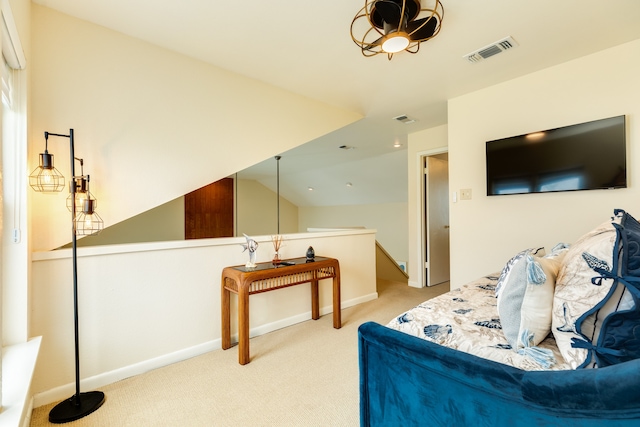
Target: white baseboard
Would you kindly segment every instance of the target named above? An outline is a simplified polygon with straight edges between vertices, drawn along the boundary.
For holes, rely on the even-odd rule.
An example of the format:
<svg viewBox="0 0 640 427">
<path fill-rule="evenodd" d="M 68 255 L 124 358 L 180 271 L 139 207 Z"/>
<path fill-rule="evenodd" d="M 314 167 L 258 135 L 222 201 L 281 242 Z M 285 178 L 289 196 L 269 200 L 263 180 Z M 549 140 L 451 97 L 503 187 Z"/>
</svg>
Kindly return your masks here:
<svg viewBox="0 0 640 427">
<path fill-rule="evenodd" d="M 94 390 L 127 378 L 145 373 L 158 368 L 189 359 L 221 348 L 221 339 L 217 339 L 151 359 L 81 380 L 81 391 L 87 391 Z M 75 383 L 71 383 L 43 392 L 36 394 L 33 399 L 33 406 L 37 407 L 62 400 L 71 397 L 75 392 Z M 258 336 L 311 319 L 311 311 L 250 329 L 250 337 Z M 341 304 L 342 309 L 377 299 L 377 292 L 346 301 Z M 333 312 L 333 306 L 328 306 L 320 308 L 320 314 L 325 315 Z M 233 335 L 231 341 L 237 341 L 237 335 Z"/>
</svg>

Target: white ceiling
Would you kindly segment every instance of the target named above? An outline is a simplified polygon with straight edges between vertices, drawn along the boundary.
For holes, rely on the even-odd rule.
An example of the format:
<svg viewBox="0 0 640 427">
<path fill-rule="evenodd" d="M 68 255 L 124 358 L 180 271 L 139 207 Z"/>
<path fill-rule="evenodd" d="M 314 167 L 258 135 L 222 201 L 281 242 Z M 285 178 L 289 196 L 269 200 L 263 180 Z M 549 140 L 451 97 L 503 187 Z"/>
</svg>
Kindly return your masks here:
<svg viewBox="0 0 640 427">
<path fill-rule="evenodd" d="M 640 0 L 443 0 L 444 16 L 440 35 L 422 44 L 418 54 L 399 53 L 389 62 L 384 54 L 365 59 L 349 35 L 351 20 L 366 3 L 362 0 L 304 1 L 296 0 L 248 0 L 244 1 L 194 0 L 168 1 L 154 0 L 32 0 L 37 3 L 241 74 L 326 103 L 361 113 L 366 119 L 282 155 L 280 187 L 281 194 L 299 206 L 397 202 L 406 201 L 406 134 L 447 123 L 447 100 L 482 88 L 623 43 L 640 38 Z M 473 65 L 463 59 L 464 55 L 511 35 L 520 46 Z M 263 182 L 273 188 L 276 163 L 274 159 L 268 159 L 240 176 L 262 177 Z M 404 125 L 391 119 L 404 113 L 417 120 L 414 124 Z M 354 150 L 340 150 L 339 145 L 354 146 Z M 399 149 L 392 147 L 396 140 L 404 145 Z M 434 0 L 422 0 L 423 8 Z"/>
</svg>

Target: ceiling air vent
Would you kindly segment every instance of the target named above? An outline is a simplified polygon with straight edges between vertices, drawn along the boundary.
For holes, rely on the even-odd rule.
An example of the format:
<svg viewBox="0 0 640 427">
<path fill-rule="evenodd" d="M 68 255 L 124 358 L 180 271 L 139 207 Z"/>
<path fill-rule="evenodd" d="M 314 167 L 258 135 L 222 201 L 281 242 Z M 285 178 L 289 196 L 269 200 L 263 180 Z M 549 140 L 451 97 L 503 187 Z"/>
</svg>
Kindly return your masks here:
<svg viewBox="0 0 640 427">
<path fill-rule="evenodd" d="M 406 115 L 402 115 L 392 118 L 402 123 L 407 124 L 414 123 L 416 120 Z"/>
<path fill-rule="evenodd" d="M 518 46 L 517 42 L 510 36 L 482 48 L 476 51 L 463 56 L 466 60 L 472 63 L 476 63 L 500 53 L 504 52 L 504 51 Z"/>
</svg>

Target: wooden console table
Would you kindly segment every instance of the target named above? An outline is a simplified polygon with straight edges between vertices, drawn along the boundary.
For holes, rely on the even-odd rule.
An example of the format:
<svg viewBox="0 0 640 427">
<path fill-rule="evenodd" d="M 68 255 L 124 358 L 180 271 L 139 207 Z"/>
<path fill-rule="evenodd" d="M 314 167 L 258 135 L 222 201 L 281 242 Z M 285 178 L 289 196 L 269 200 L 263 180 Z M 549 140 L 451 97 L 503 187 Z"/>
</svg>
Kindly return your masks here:
<svg viewBox="0 0 640 427">
<path fill-rule="evenodd" d="M 312 317 L 315 321 L 320 317 L 319 308 L 319 302 L 318 281 L 322 279 L 333 278 L 333 327 L 337 329 L 341 328 L 340 273 L 338 259 L 323 257 L 316 257 L 315 261 L 307 262 L 305 258 L 297 258 L 282 261 L 294 264 L 292 265 L 265 263 L 259 263 L 253 269 L 242 266 L 227 267 L 223 269 L 221 282 L 222 344 L 222 349 L 226 350 L 231 347 L 230 319 L 230 292 L 238 294 L 238 332 L 239 364 L 244 365 L 250 362 L 249 347 L 249 295 L 265 292 L 309 282 L 311 283 Z"/>
</svg>

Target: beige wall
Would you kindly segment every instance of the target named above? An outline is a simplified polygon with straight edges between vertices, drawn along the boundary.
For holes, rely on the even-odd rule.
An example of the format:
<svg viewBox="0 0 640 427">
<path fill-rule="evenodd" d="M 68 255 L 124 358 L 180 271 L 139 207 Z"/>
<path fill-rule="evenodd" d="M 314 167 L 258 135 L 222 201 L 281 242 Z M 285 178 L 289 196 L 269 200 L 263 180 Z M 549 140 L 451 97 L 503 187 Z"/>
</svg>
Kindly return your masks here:
<svg viewBox="0 0 640 427">
<path fill-rule="evenodd" d="M 259 235 L 277 235 L 277 194 L 255 180 L 248 180 L 238 179 L 237 184 L 237 232 L 239 236 L 246 234 L 250 236 Z M 298 233 L 298 207 L 280 196 L 280 234 Z"/>
<path fill-rule="evenodd" d="M 381 280 L 385 280 L 397 282 L 407 283 L 407 277 L 395 261 L 389 257 L 388 253 L 378 244 L 376 244 L 376 277 L 377 281 Z"/>
<path fill-rule="evenodd" d="M 409 276 L 409 285 L 416 287 L 424 287 L 424 269 L 419 268 L 423 250 L 423 246 L 421 225 L 422 221 L 422 210 L 421 203 L 423 190 L 422 185 L 423 175 L 421 158 L 426 155 L 431 155 L 444 152 L 448 149 L 447 132 L 447 124 L 415 133 L 409 135 L 408 140 L 408 240 L 408 249 L 409 255 L 407 269 Z"/>
<path fill-rule="evenodd" d="M 106 228 L 96 236 L 89 236 L 79 239 L 77 243 L 79 247 L 130 243 L 185 240 L 185 218 L 184 197 L 180 197 L 148 211 Z M 70 244 L 64 246 L 70 247 Z"/>
<path fill-rule="evenodd" d="M 99 213 L 107 224 L 114 224 L 158 206 L 277 154 L 323 135 L 359 119 L 360 115 L 323 104 L 244 77 L 70 16 L 33 4 L 32 10 L 31 133 L 29 156 L 30 170 L 36 166 L 38 153 L 44 150 L 43 132 L 67 133 L 71 127 L 76 131 L 76 156 L 85 159 L 85 172 L 91 174 L 91 189 L 100 202 Z M 33 225 L 32 250 L 48 250 L 69 242 L 68 212 L 65 207 L 66 192 L 50 196 L 32 196 L 30 210 Z M 68 138 L 49 138 L 49 151 L 55 154 L 56 167 L 68 176 L 69 164 Z"/>
<path fill-rule="evenodd" d="M 310 228 L 364 227 L 377 230 L 376 239 L 393 258 L 398 261 L 406 261 L 408 256 L 407 237 L 407 203 L 389 203 L 387 204 L 353 205 L 321 207 L 299 207 L 299 230 L 303 232 Z"/>
<path fill-rule="evenodd" d="M 450 204 L 451 226 L 451 251 L 452 289 L 480 276 L 501 270 L 508 259 L 517 252 L 528 247 L 542 245 L 549 247 L 559 242 L 573 242 L 583 234 L 609 218 L 614 208 L 621 208 L 640 217 L 640 172 L 640 106 L 640 40 L 632 42 L 550 68 L 482 90 L 450 100 L 448 113 L 449 127 L 450 191 L 472 188 L 473 199 Z M 485 141 L 619 115 L 627 115 L 628 189 L 601 190 L 487 197 L 485 179 Z"/>
<path fill-rule="evenodd" d="M 185 240 L 184 207 L 184 197 L 180 197 L 169 202 L 116 224 L 109 226 L 98 235 L 84 237 L 78 241 L 78 246 L 93 246 L 132 243 L 181 240 Z M 239 237 L 244 233 L 251 236 L 260 235 L 272 235 L 277 233 L 277 216 L 276 193 L 254 180 L 238 180 L 237 195 L 237 228 Z M 298 208 L 287 200 L 281 197 L 280 204 L 280 234 L 298 233 Z M 70 247 L 69 243 L 63 247 Z"/>
</svg>

